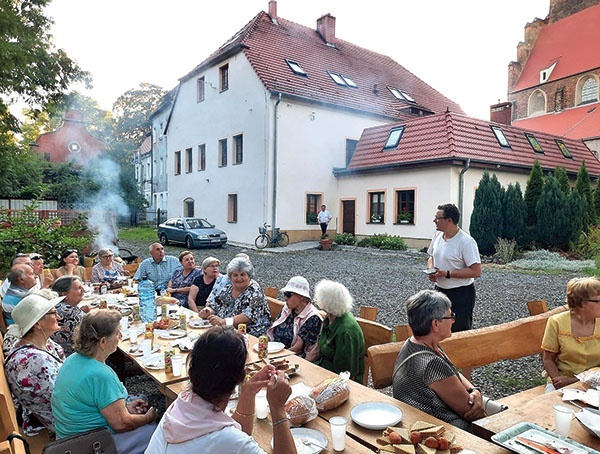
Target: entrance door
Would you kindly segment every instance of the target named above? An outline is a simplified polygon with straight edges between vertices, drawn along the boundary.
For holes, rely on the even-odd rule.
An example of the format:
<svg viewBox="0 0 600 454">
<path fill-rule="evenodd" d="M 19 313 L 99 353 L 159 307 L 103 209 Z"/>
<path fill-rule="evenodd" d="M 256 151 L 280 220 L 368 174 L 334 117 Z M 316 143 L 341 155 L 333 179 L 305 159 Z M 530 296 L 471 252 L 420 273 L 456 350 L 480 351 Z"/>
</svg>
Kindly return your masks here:
<svg viewBox="0 0 600 454">
<path fill-rule="evenodd" d="M 351 233 L 353 236 L 355 233 L 355 200 L 346 200 L 342 202 L 342 208 L 343 212 L 342 217 L 342 233 Z"/>
</svg>

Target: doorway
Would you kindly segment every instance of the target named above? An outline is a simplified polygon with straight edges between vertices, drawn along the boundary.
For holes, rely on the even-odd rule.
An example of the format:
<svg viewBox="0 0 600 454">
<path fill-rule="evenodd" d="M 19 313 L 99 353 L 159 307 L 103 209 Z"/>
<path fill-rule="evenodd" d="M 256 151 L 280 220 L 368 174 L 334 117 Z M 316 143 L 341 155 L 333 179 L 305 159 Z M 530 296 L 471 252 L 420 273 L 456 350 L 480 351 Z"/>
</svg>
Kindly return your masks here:
<svg viewBox="0 0 600 454">
<path fill-rule="evenodd" d="M 349 233 L 355 235 L 355 200 L 342 200 L 342 233 Z"/>
</svg>

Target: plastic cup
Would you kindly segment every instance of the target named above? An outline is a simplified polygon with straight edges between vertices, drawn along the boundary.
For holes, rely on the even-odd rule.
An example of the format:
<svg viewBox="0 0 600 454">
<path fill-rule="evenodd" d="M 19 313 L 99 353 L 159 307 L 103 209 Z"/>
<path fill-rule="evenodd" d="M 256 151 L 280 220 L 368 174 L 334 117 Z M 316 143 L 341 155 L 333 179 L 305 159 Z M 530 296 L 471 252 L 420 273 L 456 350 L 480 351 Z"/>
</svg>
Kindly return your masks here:
<svg viewBox="0 0 600 454">
<path fill-rule="evenodd" d="M 137 325 L 133 324 L 132 324 L 129 330 L 129 338 L 131 345 L 139 343 L 138 342 L 138 338 Z"/>
<path fill-rule="evenodd" d="M 266 396 L 266 390 L 261 390 L 256 394 L 255 401 L 255 411 L 257 419 L 263 419 L 267 418 L 269 412 L 268 408 L 268 404 Z"/>
<path fill-rule="evenodd" d="M 336 451 L 343 451 L 345 448 L 345 441 L 347 422 L 348 422 L 347 418 L 340 416 L 336 416 L 329 419 L 331 429 L 333 449 Z"/>
<path fill-rule="evenodd" d="M 553 406 L 554 411 L 555 431 L 557 434 L 562 435 L 566 437 L 569 435 L 572 419 L 574 413 L 574 409 L 558 404 Z"/>
<path fill-rule="evenodd" d="M 151 339 L 144 339 L 140 344 L 140 348 L 142 352 L 142 356 L 145 357 L 149 357 L 151 353 L 152 341 Z"/>
<path fill-rule="evenodd" d="M 171 358 L 172 368 L 172 372 L 174 376 L 181 376 L 182 372 L 183 362 L 183 356 L 181 355 L 173 355 Z"/>
<path fill-rule="evenodd" d="M 121 333 L 123 333 L 127 331 L 128 327 L 128 316 L 122 316 L 121 320 L 120 321 L 120 327 Z"/>
</svg>

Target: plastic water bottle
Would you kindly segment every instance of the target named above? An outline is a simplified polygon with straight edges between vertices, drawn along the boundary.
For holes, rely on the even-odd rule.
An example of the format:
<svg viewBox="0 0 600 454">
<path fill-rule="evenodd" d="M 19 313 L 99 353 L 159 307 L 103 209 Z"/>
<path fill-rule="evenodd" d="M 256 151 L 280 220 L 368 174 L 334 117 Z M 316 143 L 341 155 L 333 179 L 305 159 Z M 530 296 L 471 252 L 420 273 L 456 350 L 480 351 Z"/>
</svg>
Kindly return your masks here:
<svg viewBox="0 0 600 454">
<path fill-rule="evenodd" d="M 155 299 L 156 295 L 153 282 L 149 280 L 147 276 L 144 276 L 138 285 L 138 292 L 140 304 L 140 315 L 142 322 L 146 323 L 155 321 L 157 316 L 156 305 Z"/>
</svg>

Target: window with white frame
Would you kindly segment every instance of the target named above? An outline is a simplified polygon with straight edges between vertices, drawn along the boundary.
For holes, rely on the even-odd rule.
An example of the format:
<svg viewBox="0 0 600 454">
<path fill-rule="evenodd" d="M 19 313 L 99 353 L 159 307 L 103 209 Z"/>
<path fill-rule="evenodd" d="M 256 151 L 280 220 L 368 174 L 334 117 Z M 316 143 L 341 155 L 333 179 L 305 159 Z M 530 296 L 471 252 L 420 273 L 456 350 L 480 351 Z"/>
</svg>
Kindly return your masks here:
<svg viewBox="0 0 600 454">
<path fill-rule="evenodd" d="M 181 153 L 180 151 L 176 151 L 174 154 L 174 175 L 180 175 L 181 173 Z"/>
<path fill-rule="evenodd" d="M 316 194 L 312 193 L 306 195 L 306 209 L 305 214 L 306 224 L 313 225 L 317 225 L 318 221 L 317 214 L 320 209 L 322 197 L 322 194 Z"/>
<path fill-rule="evenodd" d="M 233 223 L 237 222 L 238 218 L 238 198 L 237 194 L 228 194 L 228 222 Z"/>
<path fill-rule="evenodd" d="M 218 142 L 219 156 L 219 164 L 218 162 L 219 167 L 222 167 L 227 166 L 227 138 L 223 138 L 225 139 L 220 139 Z"/>
<path fill-rule="evenodd" d="M 233 136 L 233 151 L 232 149 L 233 164 L 241 164 L 243 161 L 243 134 Z"/>
<path fill-rule="evenodd" d="M 368 223 L 372 223 L 381 224 L 385 223 L 385 219 L 384 215 L 385 211 L 385 192 L 381 191 L 375 192 L 368 192 L 369 212 L 369 218 Z"/>
<path fill-rule="evenodd" d="M 529 98 L 528 105 L 528 116 L 540 115 L 546 112 L 546 98 L 545 93 L 541 90 L 535 90 Z"/>
<path fill-rule="evenodd" d="M 205 78 L 204 76 L 197 79 L 197 103 L 201 102 L 205 100 Z"/>
<path fill-rule="evenodd" d="M 415 189 L 402 189 L 396 191 L 396 223 L 405 224 L 415 224 Z"/>
<path fill-rule="evenodd" d="M 198 145 L 198 171 L 202 171 L 206 170 L 206 145 L 204 144 L 200 144 L 202 145 Z"/>
<path fill-rule="evenodd" d="M 193 153 L 192 148 L 187 148 L 186 151 L 186 159 L 185 163 L 186 167 L 186 173 L 191 173 L 193 170 Z"/>
<path fill-rule="evenodd" d="M 220 82 L 220 92 L 224 92 L 224 91 L 228 90 L 229 86 L 229 66 L 230 65 L 226 64 L 219 68 Z"/>
</svg>

